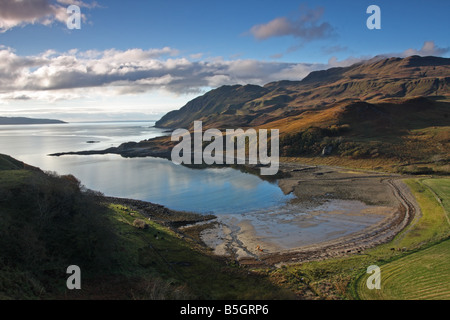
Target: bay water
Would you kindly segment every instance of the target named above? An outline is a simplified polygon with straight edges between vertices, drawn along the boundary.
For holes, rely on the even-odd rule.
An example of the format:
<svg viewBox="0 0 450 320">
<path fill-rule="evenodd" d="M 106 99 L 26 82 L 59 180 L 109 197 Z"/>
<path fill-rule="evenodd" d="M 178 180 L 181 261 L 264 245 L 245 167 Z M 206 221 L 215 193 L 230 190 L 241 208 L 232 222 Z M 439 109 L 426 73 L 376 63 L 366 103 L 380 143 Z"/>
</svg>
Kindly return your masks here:
<svg viewBox="0 0 450 320">
<path fill-rule="evenodd" d="M 254 175 L 248 174 L 232 168 L 221 168 L 193 169 L 174 164 L 169 160 L 151 157 L 143 158 L 124 158 L 119 155 L 70 155 L 58 157 L 48 156 L 52 153 L 91 150 L 101 150 L 130 141 L 139 141 L 167 134 L 163 129 L 154 128 L 154 122 L 106 122 L 39 125 L 0 125 L 0 153 L 6 154 L 26 163 L 46 171 L 53 171 L 59 174 L 74 174 L 87 188 L 99 191 L 109 196 L 137 199 L 160 204 L 172 209 L 190 211 L 201 213 L 226 214 L 242 213 L 265 208 L 276 207 L 287 202 L 293 196 L 285 195 L 276 184 L 265 181 Z"/>
</svg>

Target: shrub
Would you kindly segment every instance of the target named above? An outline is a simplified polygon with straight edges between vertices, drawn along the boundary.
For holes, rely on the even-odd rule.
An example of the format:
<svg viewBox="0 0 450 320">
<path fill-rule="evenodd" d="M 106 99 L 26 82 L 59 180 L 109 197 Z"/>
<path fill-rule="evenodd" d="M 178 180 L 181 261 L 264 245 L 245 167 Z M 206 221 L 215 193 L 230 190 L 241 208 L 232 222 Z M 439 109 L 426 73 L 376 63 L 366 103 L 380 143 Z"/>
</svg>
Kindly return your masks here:
<svg viewBox="0 0 450 320">
<path fill-rule="evenodd" d="M 334 150 L 341 142 L 343 134 L 351 130 L 351 127 L 347 124 L 342 125 L 333 125 L 327 128 L 311 127 L 299 132 L 285 135 L 280 140 L 280 149 L 283 156 L 295 156 L 307 154 L 314 155 L 319 155 L 325 146 L 332 146 Z"/>
<path fill-rule="evenodd" d="M 52 285 L 60 285 L 54 280 L 65 276 L 65 271 L 68 265 L 79 265 L 87 273 L 103 272 L 113 266 L 117 237 L 114 233 L 108 218 L 109 211 L 107 207 L 102 205 L 97 199 L 81 191 L 77 179 L 69 176 L 60 177 L 53 173 L 49 175 L 38 171 L 31 173 L 25 183 L 2 186 L 2 191 L 0 223 L 0 271 L 8 268 L 29 274 L 34 279 L 52 292 Z"/>
<path fill-rule="evenodd" d="M 147 223 L 144 220 L 140 219 L 135 219 L 133 222 L 133 226 L 140 229 L 147 229 L 149 227 Z"/>
</svg>

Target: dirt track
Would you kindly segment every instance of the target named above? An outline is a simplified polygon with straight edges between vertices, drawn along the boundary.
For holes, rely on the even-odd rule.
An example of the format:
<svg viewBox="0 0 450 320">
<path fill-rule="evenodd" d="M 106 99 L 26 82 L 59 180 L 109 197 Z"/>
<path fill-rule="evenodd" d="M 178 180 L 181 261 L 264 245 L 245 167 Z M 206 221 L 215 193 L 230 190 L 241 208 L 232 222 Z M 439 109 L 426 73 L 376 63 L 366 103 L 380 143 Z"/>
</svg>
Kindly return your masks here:
<svg viewBox="0 0 450 320">
<path fill-rule="evenodd" d="M 284 163 L 279 167 L 289 176 L 278 181 L 280 188 L 286 193 L 293 193 L 296 197 L 293 203 L 314 207 L 330 199 L 338 199 L 357 200 L 373 206 L 388 207 L 394 208 L 381 221 L 362 230 L 333 240 L 282 250 L 260 250 L 256 248 L 254 239 L 248 238 L 248 233 L 242 237 L 242 226 L 225 226 L 229 231 L 230 243 L 223 245 L 228 248 L 225 255 L 238 260 L 241 265 L 254 266 L 280 266 L 286 264 L 317 260 L 354 254 L 387 242 L 392 239 L 409 224 L 414 222 L 414 217 L 421 217 L 420 208 L 406 185 L 402 182 L 403 176 L 364 171 L 357 171 L 333 167 L 304 166 L 291 163 Z M 162 206 L 136 200 L 113 198 L 109 198 L 111 202 L 130 206 L 148 216 L 153 220 L 160 222 L 185 235 L 189 233 L 187 229 L 192 228 L 191 233 L 199 233 L 194 238 L 201 240 L 201 233 L 209 230 L 211 236 L 217 238 L 217 224 L 214 220 L 214 216 L 204 216 L 192 213 L 172 211 Z M 179 228 L 187 225 L 193 226 L 183 230 Z M 236 258 L 240 253 L 244 253 L 243 257 Z"/>
<path fill-rule="evenodd" d="M 372 205 L 388 205 L 394 208 L 393 213 L 387 216 L 380 222 L 365 229 L 340 238 L 311 245 L 268 253 L 261 252 L 247 247 L 240 240 L 239 249 L 253 252 L 252 257 L 239 258 L 239 263 L 243 265 L 254 266 L 262 265 L 267 266 L 279 266 L 285 264 L 309 261 L 360 253 L 367 249 L 387 242 L 392 239 L 412 221 L 415 216 L 421 215 L 420 210 L 414 198 L 407 187 L 401 180 L 400 176 L 363 171 L 351 171 L 340 168 L 303 166 L 294 164 L 284 164 L 281 168 L 285 171 L 290 172 L 291 176 L 279 181 L 279 185 L 286 193 L 293 192 L 297 197 L 298 202 L 309 203 L 313 206 L 328 198 L 359 200 Z"/>
</svg>

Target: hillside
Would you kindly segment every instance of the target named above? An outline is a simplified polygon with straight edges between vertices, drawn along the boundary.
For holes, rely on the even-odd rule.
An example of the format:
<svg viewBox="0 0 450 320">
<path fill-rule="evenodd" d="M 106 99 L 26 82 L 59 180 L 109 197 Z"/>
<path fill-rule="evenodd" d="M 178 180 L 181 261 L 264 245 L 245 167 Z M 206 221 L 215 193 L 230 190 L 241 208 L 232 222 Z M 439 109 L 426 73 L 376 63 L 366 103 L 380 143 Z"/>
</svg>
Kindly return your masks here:
<svg viewBox="0 0 450 320">
<path fill-rule="evenodd" d="M 56 124 L 67 123 L 65 122 L 60 120 L 46 119 L 37 119 L 22 117 L 0 117 L 0 125 L 18 125 L 39 124 Z"/>
<path fill-rule="evenodd" d="M 169 210 L 159 205 L 134 200 L 110 198 L 84 188 L 76 178 L 70 175 L 61 176 L 44 172 L 0 153 L 0 300 L 69 299 L 115 300 L 120 299 L 138 300 L 143 299 L 157 300 L 166 299 L 258 299 L 295 298 L 294 294 L 271 283 L 267 276 L 255 274 L 249 275 L 247 271 L 227 264 L 223 259 L 215 257 L 197 242 L 181 235 L 173 225 L 179 226 L 206 220 L 208 216 Z M 81 270 L 81 290 L 68 290 L 65 283 L 69 276 L 65 271 L 69 265 L 78 265 Z"/>
<path fill-rule="evenodd" d="M 156 127 L 169 128 L 188 128 L 194 120 L 202 120 L 207 126 L 220 128 L 226 126 L 232 126 L 244 127 L 264 125 L 276 120 L 295 116 L 309 110 L 323 110 L 342 102 L 358 100 L 373 103 L 389 98 L 411 98 L 421 96 L 450 97 L 450 59 L 445 58 L 412 56 L 407 58 L 392 58 L 386 59 L 376 58 L 344 68 L 333 68 L 326 70 L 313 72 L 300 81 L 283 81 L 270 83 L 262 87 L 252 85 L 240 86 L 225 86 L 211 91 L 191 101 L 179 110 L 168 113 L 156 123 Z"/>
<path fill-rule="evenodd" d="M 205 116 L 221 116 L 231 120 L 229 115 L 233 116 L 237 110 L 242 109 L 245 104 L 266 94 L 271 91 L 260 86 L 250 85 L 242 86 L 237 85 L 233 86 L 223 86 L 215 90 L 209 92 L 187 103 L 187 105 L 179 110 L 170 112 L 155 124 L 158 127 L 173 128 L 187 128 L 191 125 L 193 121 L 197 120 Z M 240 121 L 233 121 L 237 124 L 240 124 Z"/>
<path fill-rule="evenodd" d="M 347 67 L 337 68 L 313 72 L 300 81 L 281 81 L 267 84 L 263 87 L 253 86 L 226 86 L 211 91 L 191 101 L 179 110 L 170 112 L 155 124 L 159 128 L 190 128 L 194 120 L 203 120 L 203 128 L 243 128 L 250 127 L 279 129 L 281 134 L 281 156 L 300 157 L 307 162 L 312 158 L 324 164 L 356 166 L 367 168 L 380 168 L 391 171 L 415 173 L 450 173 L 450 58 L 412 56 L 407 58 L 386 58 L 379 57 Z"/>
<path fill-rule="evenodd" d="M 310 164 L 318 164 L 416 174 L 450 174 L 450 59 L 445 58 L 412 56 L 407 58 L 376 58 L 344 68 L 335 68 L 311 73 L 301 81 L 283 81 L 270 83 L 262 87 L 251 85 L 223 86 L 191 101 L 179 110 L 168 113 L 156 123 L 156 127 L 192 129 L 193 121 L 203 120 L 203 131 L 209 128 L 228 129 L 237 128 L 280 129 L 280 155 L 284 161 L 294 161 Z M 149 156 L 170 158 L 172 148 L 178 143 L 171 140 L 170 135 L 137 142 L 131 142 L 103 150 L 57 153 L 52 155 L 78 154 L 82 155 L 114 153 L 127 157 L 140 157 Z"/>
</svg>

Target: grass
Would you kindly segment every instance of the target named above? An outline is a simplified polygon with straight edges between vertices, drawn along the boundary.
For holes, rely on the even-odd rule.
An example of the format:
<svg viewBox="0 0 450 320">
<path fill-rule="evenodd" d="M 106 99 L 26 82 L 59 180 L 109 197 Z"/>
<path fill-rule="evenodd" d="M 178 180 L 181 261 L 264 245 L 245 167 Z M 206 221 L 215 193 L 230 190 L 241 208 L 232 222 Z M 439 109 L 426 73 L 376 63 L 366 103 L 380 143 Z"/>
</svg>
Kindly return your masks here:
<svg viewBox="0 0 450 320">
<path fill-rule="evenodd" d="M 365 283 L 368 275 L 364 275 L 355 282 L 357 295 L 362 299 L 450 299 L 450 267 L 448 263 L 450 259 L 450 240 L 446 240 L 450 235 L 450 223 L 448 223 L 448 212 L 436 198 L 435 194 L 441 195 L 448 201 L 448 189 L 450 185 L 450 179 L 440 178 L 442 179 L 410 179 L 406 181 L 420 205 L 423 216 L 412 223 L 410 227 L 396 237 L 393 242 L 399 246 L 406 246 L 414 251 L 406 256 L 387 263 L 380 265 L 382 278 L 382 290 L 368 290 Z"/>
<path fill-rule="evenodd" d="M 287 286 L 299 294 L 308 295 L 312 298 L 331 299 L 391 299 L 416 298 L 412 293 L 416 291 L 417 297 L 426 299 L 439 298 L 450 299 L 450 292 L 448 285 L 450 270 L 448 263 L 450 243 L 447 239 L 450 235 L 450 227 L 447 223 L 446 217 L 447 213 L 436 199 L 433 193 L 421 179 L 409 179 L 405 181 L 415 196 L 422 210 L 422 217 L 415 220 L 401 233 L 390 242 L 365 251 L 361 254 L 346 257 L 287 266 L 272 272 L 270 276 L 281 285 Z M 367 292 L 366 282 L 368 275 L 366 271 L 369 265 L 377 265 L 381 267 L 382 290 L 375 292 Z M 448 196 L 447 188 L 450 179 L 426 179 L 425 183 L 435 186 L 434 192 Z M 436 284 L 433 279 L 441 279 L 445 284 Z M 435 296 L 429 293 L 434 287 L 437 291 Z M 410 282 L 410 276 L 417 280 Z"/>
<path fill-rule="evenodd" d="M 292 292 L 271 282 L 265 274 L 258 273 L 216 256 L 196 242 L 159 223 L 149 220 L 145 214 L 123 205 L 113 204 L 108 200 L 88 195 L 84 198 L 70 177 L 57 177 L 33 170 L 20 170 L 8 165 L 8 169 L 0 170 L 0 278 L 0 300 L 11 299 L 172 299 L 202 299 L 223 300 L 251 299 L 272 300 L 297 298 Z M 79 265 L 82 270 L 82 290 L 67 291 L 65 270 L 69 264 Z"/>
<path fill-rule="evenodd" d="M 145 285 L 151 292 L 163 289 L 162 295 L 167 299 L 175 298 L 169 293 L 178 290 L 177 299 L 271 299 L 292 299 L 296 297 L 284 288 L 277 287 L 264 276 L 239 267 L 228 264 L 223 260 L 212 255 L 200 249 L 196 243 L 188 241 L 173 231 L 159 224 L 149 220 L 138 212 L 121 205 L 109 204 L 111 212 L 110 218 L 116 228 L 116 233 L 120 235 L 120 266 L 116 271 L 118 275 L 128 278 L 127 283 L 130 284 L 130 279 L 138 278 L 140 283 L 150 283 L 150 286 Z M 132 295 L 134 299 L 149 298 L 149 291 L 136 291 L 136 286 L 134 286 L 136 292 Z M 144 229 L 132 226 L 136 218 L 145 221 L 148 227 Z M 89 281 L 92 281 L 91 287 L 98 282 L 94 277 L 85 281 L 86 285 L 90 286 Z M 129 289 L 133 289 L 132 285 Z"/>
<path fill-rule="evenodd" d="M 0 186 L 3 188 L 9 188 L 12 186 L 17 186 L 21 184 L 26 184 L 28 177 L 29 179 L 32 175 L 31 171 L 26 170 L 3 170 L 5 171 L 0 171 Z"/>
<path fill-rule="evenodd" d="M 302 298 L 342 299 L 450 299 L 449 280 L 450 272 L 448 264 L 450 253 L 450 225 L 448 218 L 450 178 L 418 178 L 405 180 L 421 207 L 422 216 L 417 218 L 401 233 L 390 242 L 356 255 L 333 259 L 286 266 L 278 269 L 263 269 L 255 270 L 240 267 L 234 263 L 215 256 L 208 250 L 171 229 L 148 219 L 146 215 L 127 206 L 103 202 L 107 212 L 99 217 L 99 224 L 111 226 L 117 240 L 109 257 L 111 263 L 108 270 L 94 269 L 90 272 L 83 272 L 82 291 L 66 291 L 64 269 L 56 272 L 62 278 L 42 277 L 23 266 L 0 268 L 0 300 L 18 296 L 22 299 L 51 298 L 72 299 L 234 299 L 265 299 L 269 300 Z M 5 165 L 5 169 L 0 171 L 0 201 L 4 201 L 0 209 L 0 229 L 13 223 L 24 224 L 24 219 L 34 219 L 33 207 L 16 199 L 27 199 L 24 194 L 19 198 L 18 189 L 24 193 L 33 191 L 32 184 L 43 187 L 47 185 L 42 172 L 20 169 L 14 166 Z M 366 270 L 369 265 L 379 265 L 382 273 L 382 290 L 368 291 L 365 285 L 367 277 Z M 51 199 L 58 201 L 60 189 L 54 189 Z M 68 186 L 63 180 L 59 179 L 60 186 Z M 60 195 L 70 195 L 67 190 Z M 84 230 L 81 223 L 78 228 Z"/>
<path fill-rule="evenodd" d="M 422 244 L 426 243 L 439 241 L 450 234 L 450 225 L 448 222 L 448 213 L 440 203 L 436 200 L 434 192 L 443 192 L 442 187 L 447 185 L 450 183 L 450 179 L 446 178 L 441 178 L 439 179 L 409 179 L 405 181 L 411 190 L 417 201 L 422 211 L 422 217 L 413 221 L 411 226 L 402 233 L 398 235 L 394 242 L 398 243 L 399 246 L 406 246 L 414 248 L 420 247 Z M 435 187 L 432 189 L 423 181 L 428 182 L 433 181 Z"/>
<path fill-rule="evenodd" d="M 450 211 L 450 179 L 426 179 L 421 182 L 433 190 L 439 199 L 438 201 L 443 205 L 447 213 L 447 216 Z"/>
<path fill-rule="evenodd" d="M 24 164 L 17 160 L 11 157 L 6 155 L 0 154 L 0 170 L 16 170 L 24 167 Z"/>
<path fill-rule="evenodd" d="M 361 299 L 368 300 L 415 300 L 450 299 L 450 239 L 414 253 L 384 265 L 380 267 L 381 273 L 381 290 L 371 290 L 367 289 L 366 282 L 367 276 L 362 277 L 357 286 L 357 290 Z"/>
</svg>

